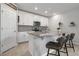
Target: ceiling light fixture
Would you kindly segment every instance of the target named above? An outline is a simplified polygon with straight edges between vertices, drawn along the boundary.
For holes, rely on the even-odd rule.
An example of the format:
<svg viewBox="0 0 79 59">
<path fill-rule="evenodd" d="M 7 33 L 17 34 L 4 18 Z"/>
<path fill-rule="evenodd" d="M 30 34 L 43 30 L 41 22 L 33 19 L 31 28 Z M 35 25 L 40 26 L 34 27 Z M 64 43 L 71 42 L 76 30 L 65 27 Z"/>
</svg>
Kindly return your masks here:
<svg viewBox="0 0 79 59">
<path fill-rule="evenodd" d="M 36 7 L 33 9 L 38 10 L 38 8 Z"/>
<path fill-rule="evenodd" d="M 48 13 L 48 11 L 45 11 L 45 13 Z"/>
</svg>

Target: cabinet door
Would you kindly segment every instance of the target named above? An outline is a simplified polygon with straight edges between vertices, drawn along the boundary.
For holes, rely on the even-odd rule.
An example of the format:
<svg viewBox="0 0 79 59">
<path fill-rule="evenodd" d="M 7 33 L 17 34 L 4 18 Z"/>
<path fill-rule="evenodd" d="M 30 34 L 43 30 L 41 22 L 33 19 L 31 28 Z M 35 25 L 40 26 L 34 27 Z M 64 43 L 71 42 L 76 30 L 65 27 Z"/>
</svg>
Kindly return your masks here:
<svg viewBox="0 0 79 59">
<path fill-rule="evenodd" d="M 20 42 L 18 43 L 28 41 L 29 37 L 28 39 L 29 34 L 26 32 L 18 32 L 18 40 L 16 41 Z"/>
<path fill-rule="evenodd" d="M 16 27 L 17 20 L 16 11 L 11 8 L 8 6 L 4 4 L 1 4 L 1 52 L 3 52 L 15 46 L 16 44 L 16 30 L 17 32 Z"/>
<path fill-rule="evenodd" d="M 44 17 L 41 17 L 40 22 L 41 22 L 41 26 L 48 26 L 48 19 Z"/>
<path fill-rule="evenodd" d="M 39 25 L 44 26 L 48 26 L 48 19 L 44 17 L 40 16 L 34 15 L 34 17 L 33 21 L 38 21 L 42 24 Z"/>
<path fill-rule="evenodd" d="M 20 11 L 18 13 L 20 17 L 20 20 L 19 25 L 31 25 L 32 27 L 33 23 L 33 15 L 29 13 Z"/>
</svg>

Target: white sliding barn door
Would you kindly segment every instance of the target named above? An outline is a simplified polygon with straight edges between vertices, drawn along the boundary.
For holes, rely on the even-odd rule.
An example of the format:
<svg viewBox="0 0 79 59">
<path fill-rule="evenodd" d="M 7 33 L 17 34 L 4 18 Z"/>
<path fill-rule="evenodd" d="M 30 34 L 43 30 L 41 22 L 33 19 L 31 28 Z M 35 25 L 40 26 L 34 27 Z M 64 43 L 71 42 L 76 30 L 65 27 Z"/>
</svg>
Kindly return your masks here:
<svg viewBox="0 0 79 59">
<path fill-rule="evenodd" d="M 17 45 L 16 40 L 16 35 L 17 27 L 16 26 L 17 22 L 17 18 L 16 11 L 10 7 L 4 4 L 1 4 L 1 52 L 3 52 Z"/>
<path fill-rule="evenodd" d="M 0 27 L 0 56 L 1 54 L 1 25 Z M 0 5 L 0 25 L 1 23 L 1 3 Z"/>
</svg>

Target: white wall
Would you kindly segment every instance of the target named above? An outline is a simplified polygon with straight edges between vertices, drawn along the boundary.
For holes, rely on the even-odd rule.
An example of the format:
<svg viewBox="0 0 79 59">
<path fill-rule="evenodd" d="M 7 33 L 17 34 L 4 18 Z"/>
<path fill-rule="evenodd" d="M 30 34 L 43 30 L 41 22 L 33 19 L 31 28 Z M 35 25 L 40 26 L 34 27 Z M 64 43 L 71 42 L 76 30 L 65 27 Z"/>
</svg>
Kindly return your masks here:
<svg viewBox="0 0 79 59">
<path fill-rule="evenodd" d="M 63 14 L 63 18 L 62 22 L 64 23 L 64 28 L 63 29 L 66 33 L 66 31 L 72 33 L 70 32 L 74 32 L 76 34 L 74 40 L 74 42 L 79 44 L 79 9 L 74 9 L 74 10 L 67 13 Z M 70 22 L 73 22 L 71 21 L 75 22 L 76 26 L 75 27 L 71 27 L 69 26 Z"/>
<path fill-rule="evenodd" d="M 48 26 L 50 30 L 52 33 L 53 34 L 57 34 L 58 23 L 61 19 L 61 15 L 56 15 L 52 16 L 51 18 L 49 18 L 48 22 Z"/>
<path fill-rule="evenodd" d="M 52 32 L 56 34 L 57 32 L 56 28 L 58 27 L 58 23 L 60 20 L 63 24 L 62 28 L 62 32 L 70 33 L 73 32 L 76 34 L 74 40 L 74 41 L 77 45 L 77 42 L 79 45 L 79 8 L 75 8 L 75 9 L 68 11 L 65 13 L 52 16 L 49 20 L 49 27 Z M 70 27 L 70 22 L 73 22 L 71 21 L 75 22 L 76 26 L 74 27 Z"/>
<path fill-rule="evenodd" d="M 41 26 L 48 26 L 48 18 L 41 16 L 30 13 L 21 11 L 18 11 L 18 15 L 20 16 L 20 20 L 19 25 L 29 25 L 33 26 L 33 21 L 40 21 L 41 22 Z"/>
</svg>

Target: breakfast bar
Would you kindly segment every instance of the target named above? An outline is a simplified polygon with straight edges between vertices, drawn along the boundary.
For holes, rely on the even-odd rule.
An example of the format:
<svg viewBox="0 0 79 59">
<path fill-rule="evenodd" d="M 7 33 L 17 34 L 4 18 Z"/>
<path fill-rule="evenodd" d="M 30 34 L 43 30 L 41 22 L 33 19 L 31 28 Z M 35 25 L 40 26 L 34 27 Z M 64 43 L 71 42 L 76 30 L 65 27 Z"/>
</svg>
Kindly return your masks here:
<svg viewBox="0 0 79 59">
<path fill-rule="evenodd" d="M 33 56 L 45 56 L 47 53 L 46 43 L 50 41 L 52 41 L 56 42 L 56 40 L 58 37 L 59 36 L 55 36 L 50 33 L 46 33 L 36 32 L 31 32 L 33 33 L 29 33 L 30 38 L 29 41 L 29 45 L 30 51 Z"/>
</svg>

